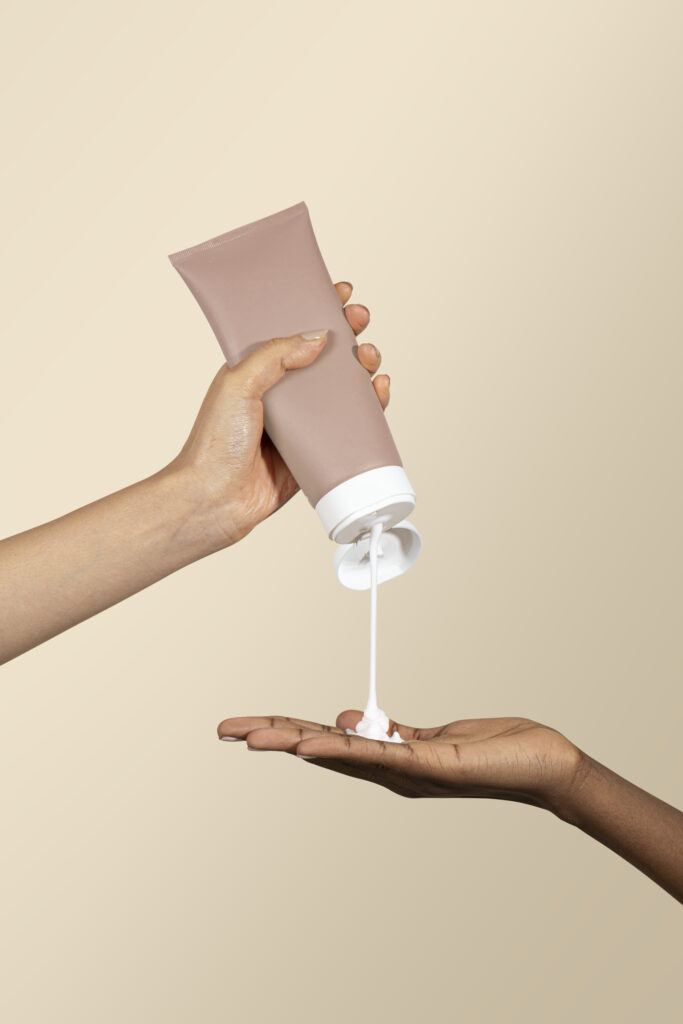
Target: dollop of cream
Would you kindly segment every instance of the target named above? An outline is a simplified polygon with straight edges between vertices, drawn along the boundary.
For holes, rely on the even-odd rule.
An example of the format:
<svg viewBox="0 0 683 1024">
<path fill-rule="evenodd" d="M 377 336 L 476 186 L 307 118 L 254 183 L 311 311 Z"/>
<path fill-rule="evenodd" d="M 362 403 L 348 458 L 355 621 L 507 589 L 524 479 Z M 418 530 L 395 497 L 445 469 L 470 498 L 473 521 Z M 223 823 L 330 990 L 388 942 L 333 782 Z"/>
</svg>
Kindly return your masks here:
<svg viewBox="0 0 683 1024">
<path fill-rule="evenodd" d="M 356 730 L 346 729 L 347 734 L 360 736 L 367 739 L 380 740 L 399 743 L 403 742 L 398 731 L 394 731 L 393 735 L 389 735 L 388 731 L 389 725 L 389 721 L 388 717 L 382 709 L 377 708 L 375 709 L 366 709 L 362 718 L 357 725 Z"/>
</svg>

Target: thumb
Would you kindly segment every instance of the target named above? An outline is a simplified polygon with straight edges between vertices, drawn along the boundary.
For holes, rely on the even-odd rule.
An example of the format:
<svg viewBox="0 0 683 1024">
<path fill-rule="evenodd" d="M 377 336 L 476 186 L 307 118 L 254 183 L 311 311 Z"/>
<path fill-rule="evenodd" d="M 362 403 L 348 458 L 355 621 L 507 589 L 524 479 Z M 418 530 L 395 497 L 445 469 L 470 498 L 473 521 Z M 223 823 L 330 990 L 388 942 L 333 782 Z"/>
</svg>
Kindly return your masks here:
<svg viewBox="0 0 683 1024">
<path fill-rule="evenodd" d="M 320 329 L 288 337 L 278 337 L 268 340 L 236 365 L 231 371 L 231 376 L 246 397 L 260 399 L 264 393 L 282 378 L 287 370 L 302 368 L 313 362 L 326 344 L 328 329 Z"/>
</svg>

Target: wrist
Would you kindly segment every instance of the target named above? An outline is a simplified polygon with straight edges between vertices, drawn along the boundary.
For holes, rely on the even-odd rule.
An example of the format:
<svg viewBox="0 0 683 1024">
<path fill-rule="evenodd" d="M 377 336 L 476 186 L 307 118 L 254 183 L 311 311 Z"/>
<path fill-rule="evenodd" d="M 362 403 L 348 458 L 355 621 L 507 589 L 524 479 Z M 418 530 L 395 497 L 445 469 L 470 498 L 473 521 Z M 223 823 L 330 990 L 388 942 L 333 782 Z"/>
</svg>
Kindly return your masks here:
<svg viewBox="0 0 683 1024">
<path fill-rule="evenodd" d="M 549 795 L 547 808 L 559 818 L 567 823 L 580 827 L 581 811 L 594 780 L 598 765 L 591 757 L 567 740 L 568 747 L 566 751 L 562 776 L 558 784 Z"/>
<path fill-rule="evenodd" d="M 192 561 L 228 547 L 239 539 L 225 511 L 228 504 L 224 485 L 220 494 L 217 489 L 212 489 L 191 464 L 175 459 L 155 475 L 151 480 L 158 480 L 163 490 L 169 519 L 175 523 L 172 539 L 179 547 L 186 548 Z"/>
</svg>

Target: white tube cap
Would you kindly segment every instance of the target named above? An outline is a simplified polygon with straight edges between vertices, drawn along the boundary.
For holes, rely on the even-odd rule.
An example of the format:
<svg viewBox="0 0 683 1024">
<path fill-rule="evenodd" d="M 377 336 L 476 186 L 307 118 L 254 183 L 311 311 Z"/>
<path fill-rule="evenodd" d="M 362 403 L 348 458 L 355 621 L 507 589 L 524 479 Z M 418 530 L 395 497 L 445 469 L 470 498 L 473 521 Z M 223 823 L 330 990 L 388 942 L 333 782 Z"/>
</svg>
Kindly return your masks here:
<svg viewBox="0 0 683 1024">
<path fill-rule="evenodd" d="M 420 554 L 422 542 L 419 532 L 406 519 L 415 506 L 415 494 L 402 466 L 384 466 L 358 474 L 329 491 L 318 502 L 315 508 L 330 538 L 340 545 L 334 558 L 335 571 L 340 582 L 349 589 L 362 590 L 370 588 L 369 547 L 371 526 L 381 522 L 383 526 L 378 557 L 378 583 L 383 582 L 402 574 L 411 566 Z"/>
<path fill-rule="evenodd" d="M 421 535 L 411 523 L 404 521 L 381 533 L 377 565 L 378 583 L 384 582 L 402 574 L 415 562 L 422 549 Z M 353 590 L 369 590 L 371 585 L 369 554 L 370 540 L 370 533 L 365 533 L 353 543 L 340 545 L 335 553 L 334 564 L 336 575 L 342 585 Z"/>
<path fill-rule="evenodd" d="M 328 492 L 316 504 L 315 509 L 329 537 L 336 542 L 342 544 L 353 542 L 361 535 L 368 532 L 375 523 L 382 522 L 385 530 L 402 521 L 411 513 L 415 505 L 415 494 L 402 466 L 386 466 L 370 470 L 350 478 Z"/>
</svg>

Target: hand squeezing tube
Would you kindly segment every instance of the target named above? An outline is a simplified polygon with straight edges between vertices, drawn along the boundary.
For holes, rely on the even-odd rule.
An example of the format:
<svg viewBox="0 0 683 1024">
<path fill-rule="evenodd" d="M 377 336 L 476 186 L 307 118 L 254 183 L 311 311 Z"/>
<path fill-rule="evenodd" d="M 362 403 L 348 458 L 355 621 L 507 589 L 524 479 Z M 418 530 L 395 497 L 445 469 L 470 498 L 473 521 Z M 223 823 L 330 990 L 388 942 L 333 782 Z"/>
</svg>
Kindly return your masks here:
<svg viewBox="0 0 683 1024">
<path fill-rule="evenodd" d="M 328 327 L 328 340 L 322 352 L 310 366 L 292 371 L 263 395 L 265 429 L 321 520 L 329 537 L 340 545 L 334 564 L 343 585 L 364 590 L 370 585 L 367 556 L 372 525 L 383 524 L 382 551 L 377 574 L 380 582 L 404 572 L 418 557 L 422 540 L 413 526 L 403 521 L 415 506 L 415 496 L 370 379 L 357 357 L 357 342 L 320 251 L 305 201 L 170 255 L 169 259 L 187 284 L 212 327 L 229 366 L 234 365 L 265 341 L 321 327 Z"/>
</svg>

